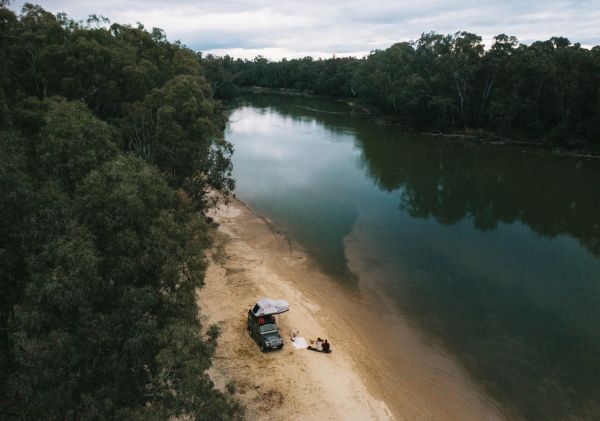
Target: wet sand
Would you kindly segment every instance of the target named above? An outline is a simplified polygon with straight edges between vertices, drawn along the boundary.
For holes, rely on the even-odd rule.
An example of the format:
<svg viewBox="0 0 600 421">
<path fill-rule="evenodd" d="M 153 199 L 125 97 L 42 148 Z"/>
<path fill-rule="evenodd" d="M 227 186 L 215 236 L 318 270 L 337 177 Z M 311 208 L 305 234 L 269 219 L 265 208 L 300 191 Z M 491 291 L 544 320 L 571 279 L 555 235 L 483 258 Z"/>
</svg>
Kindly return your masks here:
<svg viewBox="0 0 600 421">
<path fill-rule="evenodd" d="M 199 293 L 199 304 L 204 327 L 215 322 L 223 329 L 210 375 L 217 386 L 223 389 L 232 379 L 235 385 L 235 396 L 246 406 L 248 419 L 439 419 L 474 420 L 507 418 L 496 403 L 485 395 L 456 362 L 406 323 L 367 282 L 358 281 L 358 286 L 347 286 L 325 273 L 308 254 L 269 221 L 256 215 L 244 203 L 234 200 L 229 206 L 217 209 L 212 216 L 219 225 L 215 232 L 215 242 L 210 253 L 205 286 Z M 246 314 L 256 300 L 264 296 L 288 300 L 291 311 L 280 316 L 278 322 L 286 343 L 283 350 L 262 354 L 257 345 L 247 334 L 245 326 Z M 289 331 L 298 327 L 301 336 L 314 339 L 318 336 L 330 338 L 334 352 L 329 355 L 294 349 L 289 339 Z M 348 247 L 348 253 L 360 253 L 360 246 Z M 360 263 L 356 263 L 352 270 L 361 271 Z"/>
</svg>

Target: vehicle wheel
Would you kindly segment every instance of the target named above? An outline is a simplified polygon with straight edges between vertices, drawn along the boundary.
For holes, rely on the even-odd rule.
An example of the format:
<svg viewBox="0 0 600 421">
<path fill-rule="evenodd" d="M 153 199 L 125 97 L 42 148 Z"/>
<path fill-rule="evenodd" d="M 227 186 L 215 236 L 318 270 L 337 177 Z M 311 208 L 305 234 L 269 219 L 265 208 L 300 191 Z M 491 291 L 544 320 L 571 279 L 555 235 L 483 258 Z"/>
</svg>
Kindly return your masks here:
<svg viewBox="0 0 600 421">
<path fill-rule="evenodd" d="M 250 329 L 248 327 L 247 331 L 250 337 L 251 335 L 252 337 L 252 333 Z"/>
<path fill-rule="evenodd" d="M 278 349 L 281 350 L 283 348 L 284 344 L 282 344 L 278 346 Z"/>
<path fill-rule="evenodd" d="M 261 346 L 261 352 L 265 353 L 267 350 L 267 349 L 263 343 Z"/>
</svg>

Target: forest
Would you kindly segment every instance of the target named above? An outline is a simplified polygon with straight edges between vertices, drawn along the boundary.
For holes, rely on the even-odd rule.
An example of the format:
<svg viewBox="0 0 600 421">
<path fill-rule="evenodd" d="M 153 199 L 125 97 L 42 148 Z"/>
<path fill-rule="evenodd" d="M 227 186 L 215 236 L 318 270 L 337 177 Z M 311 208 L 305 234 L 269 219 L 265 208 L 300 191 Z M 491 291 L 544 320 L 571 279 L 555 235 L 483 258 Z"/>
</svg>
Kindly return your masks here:
<svg viewBox="0 0 600 421">
<path fill-rule="evenodd" d="M 162 30 L 113 23 L 93 14 L 83 23 L 30 4 L 15 13 L 7 0 L 0 0 L 0 343 L 0 419 L 99 419 L 132 418 L 239 419 L 244 410 L 228 393 L 216 390 L 207 373 L 220 331 L 217 326 L 201 326 L 195 292 L 202 287 L 206 263 L 203 256 L 210 244 L 210 228 L 204 213 L 219 200 L 226 200 L 233 190 L 231 146 L 224 138 L 226 114 L 220 100 L 234 98 L 241 88 L 255 86 L 289 89 L 337 98 L 352 99 L 389 114 L 408 127 L 420 130 L 459 131 L 488 130 L 499 135 L 531 139 L 550 147 L 600 149 L 600 46 L 588 49 L 560 37 L 525 45 L 512 36 L 499 35 L 487 50 L 479 36 L 462 31 L 450 36 L 427 32 L 416 41 L 399 43 L 361 58 L 300 59 L 271 61 L 263 57 L 247 60 L 201 54 L 168 39 Z"/>
<path fill-rule="evenodd" d="M 319 95 L 354 100 L 394 117 L 395 122 L 409 128 L 423 131 L 462 132 L 484 131 L 499 136 L 512 137 L 551 148 L 600 150 L 600 45 L 588 49 L 563 37 L 556 37 L 528 45 L 520 44 L 516 37 L 502 34 L 496 36 L 492 45 L 486 49 L 480 36 L 466 32 L 444 35 L 431 32 L 423 34 L 417 41 L 397 43 L 384 50 L 374 50 L 365 58 L 334 57 L 327 59 L 308 58 L 274 61 L 258 56 L 253 61 L 208 55 L 202 58 L 216 94 L 222 97 L 233 97 L 239 87 L 257 86 L 289 89 Z"/>
<path fill-rule="evenodd" d="M 103 18 L 91 15 L 87 22 L 77 22 L 29 4 L 17 15 L 4 0 L 0 2 L 0 319 L 0 419 L 239 419 L 244 411 L 228 392 L 218 392 L 207 375 L 219 331 L 218 326 L 200 326 L 195 292 L 203 284 L 205 264 L 204 253 L 211 240 L 204 212 L 216 199 L 215 192 L 226 198 L 233 187 L 230 156 L 233 148 L 223 138 L 225 114 L 213 95 L 196 53 L 177 43 L 168 42 L 163 31 L 109 23 Z"/>
</svg>

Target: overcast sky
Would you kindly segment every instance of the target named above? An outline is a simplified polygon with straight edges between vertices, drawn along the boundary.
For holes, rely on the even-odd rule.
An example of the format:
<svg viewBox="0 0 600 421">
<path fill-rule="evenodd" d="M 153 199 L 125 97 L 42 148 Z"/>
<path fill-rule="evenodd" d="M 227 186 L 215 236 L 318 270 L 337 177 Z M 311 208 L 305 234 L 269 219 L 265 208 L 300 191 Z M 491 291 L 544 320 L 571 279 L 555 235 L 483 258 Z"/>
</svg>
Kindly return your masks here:
<svg viewBox="0 0 600 421">
<path fill-rule="evenodd" d="M 235 57 L 252 58 L 259 54 L 272 59 L 299 57 L 310 55 L 314 57 L 329 57 L 333 54 L 363 56 L 372 50 L 386 48 L 396 42 L 416 39 L 424 32 L 453 33 L 462 29 L 481 35 L 488 46 L 494 35 L 504 33 L 517 36 L 521 42 L 526 43 L 559 35 L 588 47 L 600 44 L 600 0 L 563 1 L 553 0 L 482 0 L 478 1 L 422 0 L 366 0 L 362 1 L 290 0 L 265 1 L 257 0 L 224 0 L 218 1 L 196 0 L 74 0 L 47 0 L 39 3 L 50 12 L 65 12 L 75 20 L 85 19 L 91 13 L 105 16 L 113 22 L 135 24 L 140 21 L 149 29 L 156 27 L 164 29 L 170 41 L 180 40 L 187 46 L 196 50 L 222 55 L 227 53 Z M 20 9 L 24 1 L 11 1 L 11 8 Z"/>
</svg>

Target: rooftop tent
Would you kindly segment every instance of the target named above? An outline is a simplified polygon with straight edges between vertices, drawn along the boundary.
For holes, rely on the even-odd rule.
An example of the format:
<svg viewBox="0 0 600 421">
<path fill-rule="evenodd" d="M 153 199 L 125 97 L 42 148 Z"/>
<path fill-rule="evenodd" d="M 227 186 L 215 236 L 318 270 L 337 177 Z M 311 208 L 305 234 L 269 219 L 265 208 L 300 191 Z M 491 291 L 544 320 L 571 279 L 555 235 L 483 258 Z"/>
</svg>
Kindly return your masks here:
<svg viewBox="0 0 600 421">
<path fill-rule="evenodd" d="M 267 298 L 262 299 L 258 300 L 252 310 L 252 314 L 257 317 L 262 316 L 278 314 L 289 311 L 289 305 L 287 301 L 283 300 L 275 300 Z"/>
</svg>

